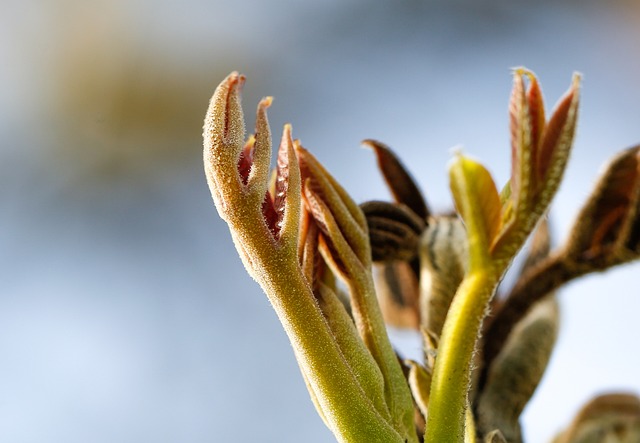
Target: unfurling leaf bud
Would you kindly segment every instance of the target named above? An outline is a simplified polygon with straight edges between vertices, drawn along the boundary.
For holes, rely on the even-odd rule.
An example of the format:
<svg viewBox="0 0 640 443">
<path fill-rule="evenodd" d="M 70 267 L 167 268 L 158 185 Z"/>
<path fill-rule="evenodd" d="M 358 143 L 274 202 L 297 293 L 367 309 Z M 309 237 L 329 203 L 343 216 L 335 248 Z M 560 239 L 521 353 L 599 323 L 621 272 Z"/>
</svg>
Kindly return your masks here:
<svg viewBox="0 0 640 443">
<path fill-rule="evenodd" d="M 395 204 L 378 201 L 363 202 L 360 207 L 366 216 L 372 253 L 372 260 L 377 261 L 387 261 L 400 260 L 409 261 L 417 256 L 419 239 L 426 225 L 424 220 L 420 219 L 414 212 L 402 204 Z"/>
<path fill-rule="evenodd" d="M 593 270 L 602 270 L 608 267 L 640 258 L 640 145 L 624 151 L 615 157 L 607 166 L 586 204 L 578 215 L 565 248 L 566 259 L 575 262 L 577 266 L 586 267 L 591 266 Z"/>
<path fill-rule="evenodd" d="M 554 295 L 550 295 L 536 305 L 522 321 L 515 328 L 499 354 L 493 361 L 489 369 L 487 381 L 479 395 L 477 406 L 478 427 L 483 433 L 493 429 L 500 429 L 507 441 L 514 443 L 522 442 L 521 430 L 519 421 L 520 415 L 537 387 L 547 366 L 556 339 L 559 323 L 557 302 Z"/>
<path fill-rule="evenodd" d="M 553 443 L 597 443 L 601 442 L 612 443 L 636 443 L 640 441 L 640 398 L 631 394 L 619 393 L 598 396 L 585 405 L 577 415 L 569 428 L 555 439 Z"/>
<path fill-rule="evenodd" d="M 468 256 L 466 232 L 462 221 L 456 216 L 441 216 L 431 218 L 430 224 L 423 234 L 420 245 L 420 296 L 421 328 L 439 337 L 451 302 L 466 272 Z"/>
<path fill-rule="evenodd" d="M 424 220 L 431 214 L 423 196 L 411 175 L 398 158 L 388 146 L 380 142 L 368 139 L 363 141 L 363 144 L 373 149 L 376 155 L 378 165 L 389 188 L 394 198 L 395 202 L 405 205 L 409 208 L 419 217 Z"/>
</svg>

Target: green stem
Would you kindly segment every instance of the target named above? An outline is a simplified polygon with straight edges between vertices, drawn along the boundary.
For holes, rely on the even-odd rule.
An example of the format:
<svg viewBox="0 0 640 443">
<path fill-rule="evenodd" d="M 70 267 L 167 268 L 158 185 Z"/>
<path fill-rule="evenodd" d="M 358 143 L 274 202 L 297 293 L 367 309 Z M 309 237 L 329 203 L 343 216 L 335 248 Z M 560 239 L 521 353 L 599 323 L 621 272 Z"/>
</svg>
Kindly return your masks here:
<svg viewBox="0 0 640 443">
<path fill-rule="evenodd" d="M 353 281 L 352 301 L 354 305 L 354 316 L 358 325 L 365 330 L 363 338 L 377 363 L 385 379 L 385 396 L 396 428 L 403 431 L 408 443 L 417 443 L 418 439 L 415 430 L 413 401 L 410 390 L 395 352 L 388 337 L 380 308 L 377 300 L 372 277 L 370 272 L 364 271 L 358 276 L 354 276 Z"/>
<path fill-rule="evenodd" d="M 463 280 L 452 302 L 443 330 L 438 349 L 430 392 L 429 409 L 426 427 L 425 443 L 463 442 L 465 433 L 465 414 L 467 406 L 467 394 L 469 389 L 473 355 L 483 319 L 489 302 L 499 281 L 501 273 L 491 272 L 491 268 L 470 272 Z"/>
<path fill-rule="evenodd" d="M 279 318 L 291 342 L 299 365 L 328 425 L 338 440 L 343 443 L 402 443 L 406 441 L 375 408 L 363 389 L 358 378 L 361 374 L 356 374 L 349 365 L 319 308 L 309 284 L 304 278 L 297 260 L 295 243 L 289 240 L 277 245 L 269 241 L 258 242 L 254 239 L 268 239 L 270 234 L 265 224 L 252 222 L 252 217 L 230 217 L 231 233 L 242 233 L 244 238 L 232 235 L 241 256 L 246 260 L 245 264 L 267 295 Z M 244 252 L 243 242 L 253 247 L 250 255 Z"/>
<path fill-rule="evenodd" d="M 497 232 L 495 227 L 500 221 L 500 200 L 490 173 L 480 164 L 459 154 L 450 167 L 451 189 L 459 212 L 466 226 L 469 251 L 469 268 L 451 303 L 444 325 L 438 348 L 432 380 L 426 427 L 425 443 L 463 443 L 465 439 L 465 424 L 473 356 L 483 320 L 491 298 L 508 263 L 493 261 L 488 250 Z"/>
<path fill-rule="evenodd" d="M 404 442 L 403 438 L 393 428 L 377 411 L 363 390 L 336 343 L 327 324 L 304 281 L 284 263 L 280 260 L 278 269 L 264 270 L 271 277 L 260 282 L 268 295 L 293 346 L 299 363 L 314 393 L 333 432 L 340 442 Z M 270 261 L 262 264 L 267 268 L 273 267 L 273 263 L 278 263 L 272 256 Z"/>
</svg>

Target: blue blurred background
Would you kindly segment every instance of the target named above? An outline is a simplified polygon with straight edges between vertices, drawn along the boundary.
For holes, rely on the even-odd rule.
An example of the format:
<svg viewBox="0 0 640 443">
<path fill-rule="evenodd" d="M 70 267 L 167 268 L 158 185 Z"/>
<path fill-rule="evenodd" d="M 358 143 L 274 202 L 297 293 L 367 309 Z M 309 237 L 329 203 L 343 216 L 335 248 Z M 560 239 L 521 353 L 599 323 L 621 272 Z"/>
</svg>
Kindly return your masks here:
<svg viewBox="0 0 640 443">
<path fill-rule="evenodd" d="M 562 240 L 603 162 L 617 151 L 640 141 L 640 4 L 635 1 L 550 1 L 530 2 L 453 0 L 445 3 L 429 0 L 296 2 L 291 0 L 183 1 L 122 0 L 70 1 L 4 0 L 0 5 L 0 399 L 0 441 L 13 443 L 84 442 L 330 442 L 334 439 L 314 412 L 285 335 L 260 288 L 247 276 L 211 200 L 201 165 L 201 123 L 214 87 L 233 69 L 249 77 L 243 94 L 249 130 L 253 125 L 253 109 L 263 94 L 276 96 L 269 114 L 276 138 L 284 122 L 292 122 L 295 135 L 322 160 L 358 201 L 389 198 L 369 152 L 358 148 L 362 138 L 376 138 L 391 145 L 410 167 L 435 209 L 451 208 L 445 167 L 455 145 L 486 163 L 500 184 L 506 181 L 509 169 L 507 104 L 511 85 L 510 67 L 525 65 L 539 74 L 549 108 L 567 88 L 574 70 L 584 73 L 582 110 L 573 158 L 552 212 L 555 239 Z M 598 392 L 622 389 L 640 392 L 638 338 L 640 330 L 639 264 L 576 281 L 560 294 L 564 320 L 558 347 L 542 385 L 524 415 L 526 440 L 543 443 L 569 422 L 579 405 Z M 417 342 L 404 340 L 404 355 L 419 354 Z"/>
</svg>

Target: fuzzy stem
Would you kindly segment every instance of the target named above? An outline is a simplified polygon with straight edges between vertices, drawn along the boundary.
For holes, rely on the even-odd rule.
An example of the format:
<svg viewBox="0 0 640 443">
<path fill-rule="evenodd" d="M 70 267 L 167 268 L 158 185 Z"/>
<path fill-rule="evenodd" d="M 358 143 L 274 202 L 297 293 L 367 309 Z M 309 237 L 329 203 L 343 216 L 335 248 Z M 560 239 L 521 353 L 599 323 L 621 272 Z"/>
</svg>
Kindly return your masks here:
<svg viewBox="0 0 640 443">
<path fill-rule="evenodd" d="M 470 384 L 471 364 L 476 342 L 485 313 L 486 308 L 498 283 L 500 273 L 477 271 L 468 274 L 461 284 L 452 303 L 444 326 L 434 370 L 431 388 L 425 438 L 425 443 L 463 442 L 465 434 L 465 414 L 467 406 L 467 394 Z"/>
<path fill-rule="evenodd" d="M 356 376 L 348 365 L 337 346 L 327 324 L 310 293 L 306 283 L 295 269 L 297 265 L 294 261 L 277 259 L 282 257 L 274 257 L 273 250 L 268 259 L 260 263 L 268 278 L 258 279 L 269 298 L 292 344 L 299 363 L 322 408 L 324 414 L 338 440 L 342 442 L 404 442 L 402 438 L 376 410 L 356 380 Z"/>
</svg>

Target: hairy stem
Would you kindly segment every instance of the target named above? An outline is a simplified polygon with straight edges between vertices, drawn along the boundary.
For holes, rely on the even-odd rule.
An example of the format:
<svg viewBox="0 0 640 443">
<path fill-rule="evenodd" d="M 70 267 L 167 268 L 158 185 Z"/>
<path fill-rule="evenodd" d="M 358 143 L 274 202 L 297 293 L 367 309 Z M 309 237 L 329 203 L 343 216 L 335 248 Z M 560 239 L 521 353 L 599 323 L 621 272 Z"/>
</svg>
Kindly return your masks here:
<svg viewBox="0 0 640 443">
<path fill-rule="evenodd" d="M 458 442 L 464 441 L 465 429 L 465 415 L 467 407 L 467 393 L 469 388 L 473 354 L 487 306 L 497 286 L 501 273 L 494 273 L 481 270 L 467 274 L 461 284 L 452 303 L 444 326 L 433 373 L 425 438 L 425 443 Z"/>
</svg>

